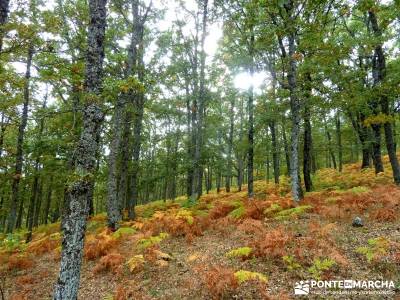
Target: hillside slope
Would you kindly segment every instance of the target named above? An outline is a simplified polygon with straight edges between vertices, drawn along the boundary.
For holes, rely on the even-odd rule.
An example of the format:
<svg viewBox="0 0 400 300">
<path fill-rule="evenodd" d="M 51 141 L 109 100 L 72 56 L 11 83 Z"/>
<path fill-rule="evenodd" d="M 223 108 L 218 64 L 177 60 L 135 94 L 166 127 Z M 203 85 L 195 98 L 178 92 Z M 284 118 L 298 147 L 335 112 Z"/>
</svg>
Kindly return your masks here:
<svg viewBox="0 0 400 300">
<path fill-rule="evenodd" d="M 110 233 L 105 227 L 106 216 L 102 214 L 91 218 L 88 224 L 81 278 L 80 299 L 292 299 L 294 283 L 301 280 L 316 279 L 393 280 L 398 285 L 400 281 L 400 188 L 393 185 L 389 174 L 374 175 L 372 170 L 359 171 L 359 165 L 346 165 L 342 173 L 329 169 L 320 170 L 314 177 L 315 191 L 307 194 L 304 200 L 296 208 L 290 198 L 290 188 L 286 178 L 282 177 L 280 186 L 262 181 L 255 182 L 256 195 L 254 201 L 248 201 L 246 191 L 204 195 L 197 205 L 190 207 L 184 197 L 165 202 L 160 201 L 137 207 L 138 219 L 133 222 L 123 222 L 118 232 Z M 24 232 L 19 232 L 2 240 L 0 256 L 2 287 L 6 299 L 50 299 L 58 271 L 60 251 L 59 223 L 37 228 L 29 245 L 22 243 Z M 399 297 L 399 287 L 390 295 L 368 296 L 369 299 L 391 299 Z M 358 215 L 364 222 L 364 227 L 352 227 L 352 221 Z"/>
</svg>

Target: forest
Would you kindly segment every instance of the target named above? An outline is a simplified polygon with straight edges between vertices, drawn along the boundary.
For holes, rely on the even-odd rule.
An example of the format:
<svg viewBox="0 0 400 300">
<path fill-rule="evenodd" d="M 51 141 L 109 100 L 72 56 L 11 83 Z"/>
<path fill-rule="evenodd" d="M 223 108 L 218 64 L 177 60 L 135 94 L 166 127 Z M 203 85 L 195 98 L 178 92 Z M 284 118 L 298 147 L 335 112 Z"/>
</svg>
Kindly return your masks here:
<svg viewBox="0 0 400 300">
<path fill-rule="evenodd" d="M 400 170 L 398 146 L 400 137 L 400 0 L 5 0 L 0 1 L 0 299 L 20 300 L 25 299 L 296 299 L 400 299 Z M 353 282 L 347 289 L 329 284 L 349 280 Z"/>
</svg>

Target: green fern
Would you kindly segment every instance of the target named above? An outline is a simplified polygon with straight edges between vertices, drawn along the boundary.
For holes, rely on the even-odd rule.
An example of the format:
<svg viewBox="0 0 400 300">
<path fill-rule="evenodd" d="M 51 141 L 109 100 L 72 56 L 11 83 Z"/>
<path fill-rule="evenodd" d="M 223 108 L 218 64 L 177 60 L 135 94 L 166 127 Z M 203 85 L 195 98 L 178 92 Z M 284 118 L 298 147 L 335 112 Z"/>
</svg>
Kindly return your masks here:
<svg viewBox="0 0 400 300">
<path fill-rule="evenodd" d="M 322 260 L 319 259 L 315 259 L 313 265 L 308 269 L 309 273 L 313 276 L 314 279 L 321 280 L 322 274 L 326 271 L 330 270 L 336 263 L 333 259 L 327 258 L 326 258 Z"/>
</svg>

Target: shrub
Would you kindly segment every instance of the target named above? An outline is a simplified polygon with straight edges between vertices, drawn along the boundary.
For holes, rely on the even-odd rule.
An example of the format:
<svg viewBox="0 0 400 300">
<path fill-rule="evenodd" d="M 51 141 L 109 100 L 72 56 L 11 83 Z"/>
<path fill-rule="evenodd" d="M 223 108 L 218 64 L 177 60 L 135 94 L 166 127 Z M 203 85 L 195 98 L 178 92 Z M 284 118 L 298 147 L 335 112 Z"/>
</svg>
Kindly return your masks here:
<svg viewBox="0 0 400 300">
<path fill-rule="evenodd" d="M 293 235 L 284 228 L 280 227 L 273 230 L 260 234 L 256 240 L 249 245 L 254 249 L 254 255 L 258 257 L 262 257 L 279 258 L 285 255 L 285 249 L 289 242 L 291 242 Z"/>
<path fill-rule="evenodd" d="M 21 237 L 21 234 L 15 233 L 10 233 L 2 240 L 0 240 L 0 247 L 2 248 L 8 252 L 20 251 L 24 251 L 26 247 L 26 245 Z"/>
<path fill-rule="evenodd" d="M 357 248 L 356 252 L 365 255 L 366 258 L 369 263 L 379 260 L 382 256 L 386 255 L 389 249 L 390 243 L 385 237 L 379 237 L 377 238 L 368 240 L 368 246 L 362 247 Z"/>
<path fill-rule="evenodd" d="M 392 222 L 398 219 L 397 214 L 396 216 L 396 211 L 392 208 L 384 207 L 386 208 L 382 208 L 378 209 L 371 214 L 371 218 L 378 221 L 383 222 Z"/>
<path fill-rule="evenodd" d="M 360 194 L 365 193 L 370 191 L 371 190 L 367 187 L 363 186 L 358 186 L 351 188 L 349 191 L 354 194 Z"/>
<path fill-rule="evenodd" d="M 204 280 L 207 288 L 211 295 L 213 299 L 222 299 L 226 297 L 238 287 L 238 281 L 236 277 L 234 272 L 230 269 L 222 266 L 212 266 L 209 271 L 204 274 Z"/>
<path fill-rule="evenodd" d="M 33 253 L 37 255 L 49 252 L 57 248 L 60 244 L 61 237 L 60 233 L 54 233 L 49 236 L 47 236 L 36 241 L 34 241 L 30 242 L 27 248 L 27 252 Z"/>
<path fill-rule="evenodd" d="M 130 227 L 121 227 L 112 234 L 112 237 L 118 239 L 125 235 L 130 235 L 136 233 L 136 230 L 134 228 Z"/>
<path fill-rule="evenodd" d="M 169 236 L 167 233 L 161 232 L 159 235 L 155 236 L 151 236 L 148 238 L 144 238 L 139 240 L 137 243 L 138 248 L 143 250 L 152 246 L 157 245 L 162 241 Z"/>
<path fill-rule="evenodd" d="M 286 255 L 282 257 L 282 258 L 284 262 L 285 263 L 288 270 L 291 271 L 301 268 L 301 265 L 298 263 L 296 261 L 294 257 L 290 255 Z"/>
<path fill-rule="evenodd" d="M 229 216 L 235 219 L 239 219 L 240 218 L 244 215 L 246 210 L 245 210 L 244 206 L 239 206 L 239 207 L 233 210 L 229 213 Z"/>
<path fill-rule="evenodd" d="M 136 255 L 134 256 L 128 260 L 127 264 L 130 271 L 132 273 L 139 271 L 142 269 L 145 262 L 144 257 L 143 255 Z"/>
<path fill-rule="evenodd" d="M 161 212 L 154 215 L 152 220 L 148 222 L 142 227 L 143 231 L 148 231 L 153 235 L 157 235 L 162 232 L 166 232 L 174 236 L 184 236 L 190 242 L 194 236 L 198 236 L 202 234 L 203 228 L 209 226 L 208 217 L 195 217 L 191 215 L 191 211 L 182 210 L 185 212 L 179 214 L 179 216 L 175 215 L 174 210 L 172 212 L 166 213 Z"/>
<path fill-rule="evenodd" d="M 89 260 L 93 260 L 103 256 L 111 252 L 112 249 L 115 248 L 118 243 L 117 239 L 104 232 L 100 234 L 95 236 L 88 236 L 85 244 L 84 253 L 84 257 Z"/>
<path fill-rule="evenodd" d="M 267 282 L 267 277 L 264 275 L 260 273 L 243 270 L 240 270 L 234 273 L 234 275 L 238 282 L 240 284 L 244 282 L 252 280 L 256 280 L 262 282 Z"/>
<path fill-rule="evenodd" d="M 315 259 L 313 265 L 308 269 L 309 273 L 313 276 L 314 279 L 321 280 L 321 278 L 324 273 L 325 272 L 331 269 L 336 263 L 335 261 L 329 258 L 326 258 L 322 260 L 318 259 Z"/>
<path fill-rule="evenodd" d="M 246 218 L 250 218 L 258 220 L 264 219 L 264 214 L 263 212 L 266 206 L 270 204 L 266 201 L 247 201 L 246 206 L 246 211 L 245 216 Z"/>
<path fill-rule="evenodd" d="M 276 203 L 272 203 L 270 207 L 269 207 L 264 210 L 264 214 L 268 216 L 271 216 L 283 210 L 283 209 L 280 205 Z"/>
<path fill-rule="evenodd" d="M 93 272 L 95 273 L 99 273 L 105 271 L 111 271 L 115 274 L 121 273 L 122 269 L 122 265 L 124 261 L 124 257 L 121 254 L 117 253 L 111 253 L 101 257 L 101 258 L 94 268 Z"/>
<path fill-rule="evenodd" d="M 252 219 L 245 219 L 237 228 L 242 231 L 248 234 L 260 234 L 263 232 L 265 232 L 265 227 L 261 221 Z"/>
<path fill-rule="evenodd" d="M 8 260 L 8 270 L 21 270 L 28 269 L 32 267 L 33 267 L 34 263 L 32 260 L 25 255 L 21 254 L 14 254 L 10 256 Z"/>
<path fill-rule="evenodd" d="M 239 247 L 241 248 L 234 249 L 230 251 L 225 254 L 226 256 L 231 258 L 238 257 L 244 259 L 249 258 L 252 252 L 252 248 L 248 247 Z"/>
<path fill-rule="evenodd" d="M 191 211 L 190 211 L 186 209 L 180 209 L 176 215 L 176 218 L 179 219 L 185 220 L 189 225 L 192 225 L 194 221 L 194 219 Z"/>
<path fill-rule="evenodd" d="M 297 217 L 312 209 L 312 206 L 308 205 L 303 205 L 297 207 L 283 210 L 277 213 L 275 219 L 280 220 L 291 219 L 289 218 Z"/>
<path fill-rule="evenodd" d="M 231 211 L 235 209 L 235 207 L 230 204 L 226 203 L 222 203 L 224 204 L 219 204 L 215 206 L 210 210 L 209 217 L 211 219 L 217 219 L 222 218 L 228 215 Z"/>
</svg>

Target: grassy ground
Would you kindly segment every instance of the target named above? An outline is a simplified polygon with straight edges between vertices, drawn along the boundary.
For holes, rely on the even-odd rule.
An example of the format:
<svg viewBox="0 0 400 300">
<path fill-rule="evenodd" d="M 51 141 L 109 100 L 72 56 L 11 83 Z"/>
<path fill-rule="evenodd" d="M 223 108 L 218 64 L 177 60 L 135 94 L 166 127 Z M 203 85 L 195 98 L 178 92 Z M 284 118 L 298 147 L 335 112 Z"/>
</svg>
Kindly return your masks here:
<svg viewBox="0 0 400 300">
<path fill-rule="evenodd" d="M 105 215 L 97 215 L 89 220 L 81 278 L 79 299 L 294 299 L 293 287 L 296 281 L 311 279 L 393 280 L 397 286 L 392 295 L 366 296 L 329 296 L 336 299 L 400 299 L 400 189 L 392 184 L 390 172 L 375 176 L 372 170 L 360 171 L 358 165 L 346 165 L 342 173 L 329 169 L 320 170 L 314 177 L 315 191 L 306 194 L 305 199 L 296 207 L 291 200 L 289 181 L 283 177 L 279 186 L 261 181 L 255 183 L 256 197 L 251 201 L 247 200 L 246 191 L 204 195 L 195 206 L 190 207 L 183 196 L 173 201 L 151 203 L 137 208 L 138 219 L 134 222 L 124 222 L 116 233 L 108 232 L 105 226 Z M 36 229 L 33 242 L 26 246 L 22 241 L 24 233 L 20 232 L 3 239 L 0 244 L 0 268 L 3 280 L 2 285 L 6 299 L 50 299 L 58 271 L 60 252 L 60 242 L 59 223 Z M 365 223 L 364 227 L 351 227 L 352 221 L 355 216 L 361 217 Z M 310 299 L 330 299 L 326 296 L 309 295 Z M 390 169 L 386 158 L 386 171 Z"/>
</svg>

